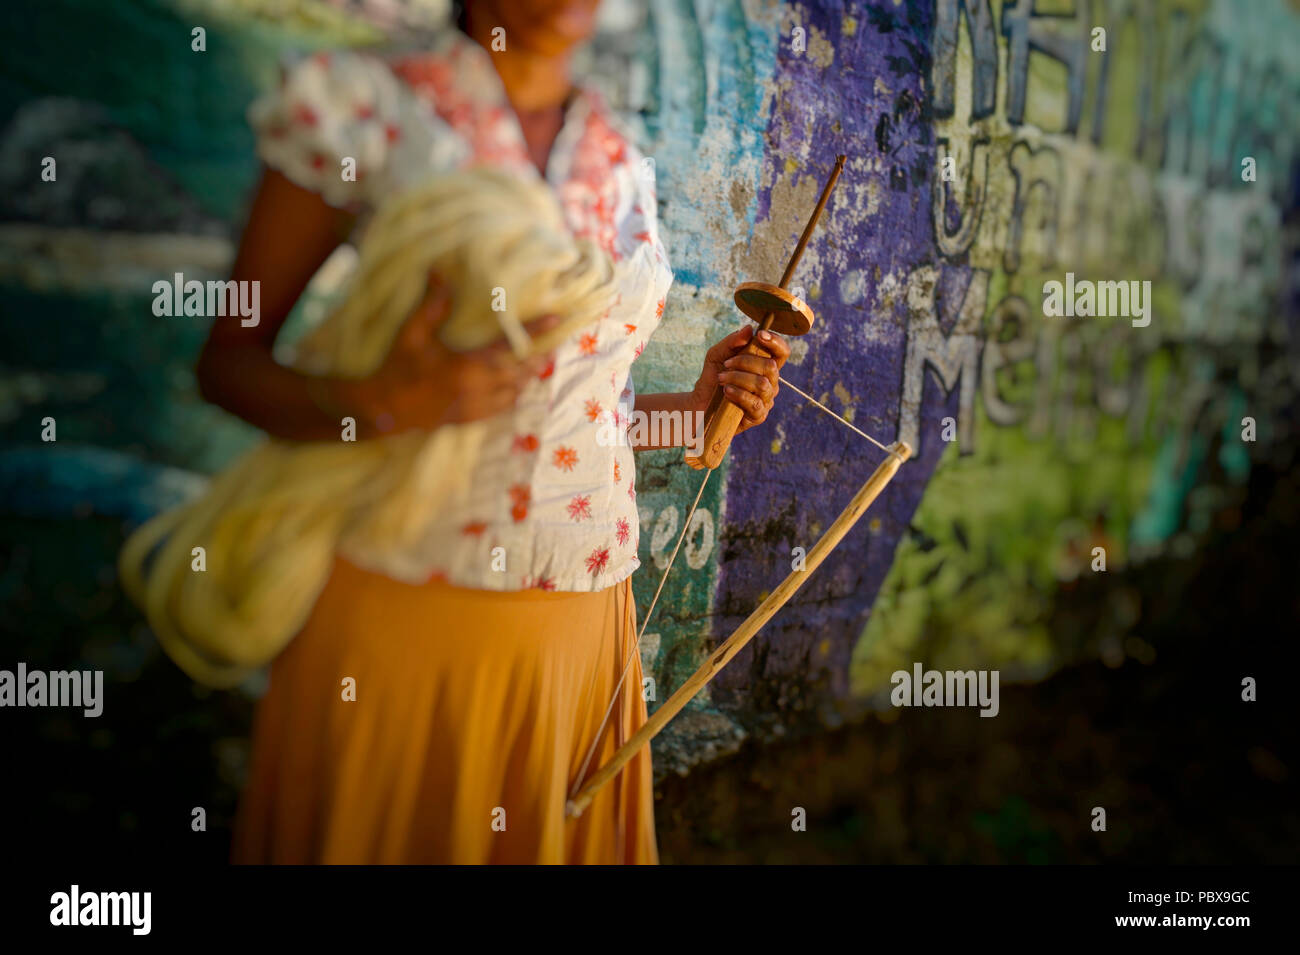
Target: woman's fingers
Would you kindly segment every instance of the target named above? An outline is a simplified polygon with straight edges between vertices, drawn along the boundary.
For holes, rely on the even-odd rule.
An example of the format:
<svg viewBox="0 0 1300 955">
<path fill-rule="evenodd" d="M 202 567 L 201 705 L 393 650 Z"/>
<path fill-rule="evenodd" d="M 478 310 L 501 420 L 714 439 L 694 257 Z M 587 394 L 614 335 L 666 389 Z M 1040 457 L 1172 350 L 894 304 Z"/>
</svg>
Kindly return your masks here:
<svg viewBox="0 0 1300 955">
<path fill-rule="evenodd" d="M 746 348 L 753 336 L 753 326 L 746 325 L 718 342 L 710 348 L 706 354 L 706 363 L 721 364 L 727 359 Z"/>
<path fill-rule="evenodd" d="M 772 406 L 779 386 L 766 376 L 747 372 L 727 370 L 719 374 L 718 379 L 727 397 L 734 403 L 741 408 L 745 415 L 745 419 L 742 423 L 740 429 L 746 429 L 764 421 Z"/>
<path fill-rule="evenodd" d="M 560 316 L 553 314 L 547 314 L 525 323 L 524 328 L 531 339 L 535 339 L 552 330 L 560 324 Z"/>
<path fill-rule="evenodd" d="M 541 375 L 553 358 L 551 353 L 533 356 L 521 362 L 515 372 L 517 378 L 522 382 L 526 382 Z"/>
<path fill-rule="evenodd" d="M 484 392 L 495 392 L 507 388 L 512 388 L 527 378 L 526 369 L 528 365 L 515 360 L 507 351 L 505 354 L 494 353 L 465 355 L 460 362 L 463 370 L 461 384 L 464 390 Z"/>
<path fill-rule="evenodd" d="M 553 353 L 534 355 L 519 359 L 507 348 L 495 345 L 464 356 L 466 360 L 475 361 L 484 365 L 503 378 L 516 378 L 523 382 L 539 376 L 553 359 Z"/>
<path fill-rule="evenodd" d="M 497 414 L 507 410 L 513 406 L 523 388 L 536 379 L 547 363 L 547 356 L 537 356 L 517 362 L 509 351 L 501 352 L 494 349 L 481 349 L 456 356 L 453 367 L 454 391 L 459 397 L 454 413 L 456 420 L 472 420 Z"/>
<path fill-rule="evenodd" d="M 779 376 L 780 360 L 775 357 L 766 357 L 742 353 L 731 357 L 724 362 L 724 367 L 717 377 L 719 382 L 745 392 L 752 394 L 764 404 L 765 408 L 770 408 L 779 389 Z M 788 356 L 788 349 L 784 354 Z"/>
<path fill-rule="evenodd" d="M 478 362 L 462 370 L 459 375 L 458 386 L 455 390 L 456 397 L 449 412 L 449 420 L 460 422 L 477 420 L 493 416 L 507 411 L 514 406 L 520 390 L 521 384 L 513 375 L 506 375 L 482 362 Z"/>
<path fill-rule="evenodd" d="M 790 354 L 790 345 L 784 337 L 774 332 L 768 331 L 758 332 L 758 343 L 772 358 L 776 363 L 778 371 L 786 362 Z"/>
<path fill-rule="evenodd" d="M 454 400 L 448 411 L 447 420 L 453 423 L 461 423 L 486 419 L 509 411 L 514 405 L 514 396 L 504 391 L 483 394 L 462 394 Z"/>
<path fill-rule="evenodd" d="M 744 411 L 747 423 L 754 424 L 760 423 L 766 419 L 769 406 L 759 397 L 734 385 L 727 384 L 722 386 L 727 397 Z"/>
<path fill-rule="evenodd" d="M 710 348 L 706 356 L 706 363 L 723 364 L 729 359 L 743 354 L 752 340 L 768 354 L 775 363 L 778 370 L 788 360 L 790 353 L 790 346 L 784 337 L 772 331 L 756 331 L 754 326 L 747 325 L 729 335 Z"/>
<path fill-rule="evenodd" d="M 719 374 L 718 379 L 723 385 L 730 385 L 737 389 L 751 394 L 763 401 L 775 396 L 776 387 L 769 378 L 762 375 L 741 371 L 728 370 Z"/>
<path fill-rule="evenodd" d="M 452 302 L 452 292 L 448 286 L 431 280 L 425 296 L 402 325 L 394 342 L 393 350 L 399 352 L 413 362 L 417 371 L 436 363 L 437 356 L 444 348 L 437 331 L 448 316 Z"/>
<path fill-rule="evenodd" d="M 725 359 L 717 378 L 728 398 L 743 410 L 745 418 L 741 426 L 742 430 L 764 422 L 779 390 L 780 369 L 790 355 L 789 346 L 783 337 L 770 331 L 757 332 L 757 344 L 765 351 L 763 355 L 750 354 L 743 349 Z M 752 334 L 741 339 L 747 344 Z"/>
<path fill-rule="evenodd" d="M 761 377 L 775 384 L 779 377 L 779 365 L 775 359 L 755 355 L 741 354 L 730 357 L 724 363 L 724 369 L 732 371 L 744 372 Z"/>
<path fill-rule="evenodd" d="M 549 359 L 550 355 L 531 356 L 522 360 L 516 357 L 508 340 L 502 337 L 487 346 L 465 354 L 481 357 L 501 367 L 517 366 L 522 363 L 537 364 L 537 371 L 541 370 Z M 560 317 L 549 313 L 522 324 L 530 340 L 534 340 L 557 326 L 560 321 Z"/>
</svg>

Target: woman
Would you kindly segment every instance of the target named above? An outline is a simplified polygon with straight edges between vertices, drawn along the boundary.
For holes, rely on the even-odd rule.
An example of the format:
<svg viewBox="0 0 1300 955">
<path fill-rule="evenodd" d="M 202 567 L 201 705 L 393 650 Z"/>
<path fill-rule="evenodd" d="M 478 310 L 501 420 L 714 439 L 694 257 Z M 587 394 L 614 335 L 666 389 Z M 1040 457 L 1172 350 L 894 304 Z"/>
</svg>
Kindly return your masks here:
<svg viewBox="0 0 1300 955">
<path fill-rule="evenodd" d="M 266 166 L 232 276 L 261 282 L 262 321 L 255 327 L 217 322 L 199 360 L 199 381 L 205 397 L 275 436 L 292 440 L 338 440 L 340 417 L 354 418 L 362 438 L 478 420 L 491 422 L 468 499 L 407 553 L 342 552 L 307 624 L 275 662 L 255 722 L 251 773 L 237 825 L 233 859 L 248 862 L 657 862 L 648 747 L 579 820 L 565 821 L 564 803 L 633 647 L 636 623 L 629 576 L 638 566 L 633 449 L 597 441 L 595 422 L 627 410 L 701 412 L 717 384 L 747 413 L 742 430 L 765 420 L 789 348 L 775 334 L 761 341 L 772 358 L 742 355 L 752 333 L 746 328 L 709 349 L 694 390 L 682 394 L 634 395 L 629 370 L 661 317 L 671 276 L 658 234 L 652 182 L 598 97 L 570 82 L 570 54 L 592 32 L 596 0 L 481 0 L 465 4 L 457 25 L 419 51 L 381 56 L 337 52 L 305 61 L 249 112 Z M 307 376 L 276 363 L 271 349 L 288 313 L 319 266 L 386 194 L 438 171 L 484 163 L 543 180 L 554 189 L 573 233 L 593 238 L 620 266 L 619 298 L 607 316 L 540 359 L 515 362 L 503 346 L 452 354 L 435 333 L 455 288 L 455 276 L 435 277 L 379 371 L 362 381 Z M 647 718 L 635 661 L 588 772 L 593 771 Z"/>
</svg>

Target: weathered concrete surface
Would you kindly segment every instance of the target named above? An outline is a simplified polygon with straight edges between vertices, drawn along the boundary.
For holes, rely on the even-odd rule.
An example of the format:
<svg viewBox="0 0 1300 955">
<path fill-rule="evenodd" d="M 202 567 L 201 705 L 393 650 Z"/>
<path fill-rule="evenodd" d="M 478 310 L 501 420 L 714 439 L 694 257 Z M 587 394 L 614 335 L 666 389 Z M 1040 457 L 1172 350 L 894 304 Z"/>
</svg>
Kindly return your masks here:
<svg viewBox="0 0 1300 955">
<path fill-rule="evenodd" d="M 814 203 L 822 181 L 839 152 L 850 156 L 832 204 L 796 278 L 819 316 L 802 360 L 787 376 L 801 388 L 883 442 L 893 441 L 907 330 L 905 304 L 891 291 L 908 271 L 931 255 L 925 174 L 931 143 L 929 126 L 923 119 L 926 16 L 923 10 L 910 23 L 904 10 L 865 11 L 853 4 L 788 9 L 783 19 L 787 36 L 798 26 L 807 32 L 807 51 L 782 43 L 755 234 L 783 260 Z M 716 627 L 721 631 L 737 624 L 754 602 L 757 582 L 780 580 L 791 568 L 793 547 L 809 548 L 884 454 L 790 392 L 772 421 L 774 432 L 739 443 L 731 461 Z M 720 683 L 764 709 L 816 708 L 825 698 L 845 695 L 849 657 L 865 612 L 889 567 L 892 553 L 940 452 L 934 445 L 910 462 L 858 527 L 750 651 L 741 657 Z M 771 280 L 781 272 L 755 254 L 747 263 L 749 276 Z"/>
<path fill-rule="evenodd" d="M 809 721 L 832 725 L 873 702 L 898 666 L 1001 667 L 1008 679 L 1038 679 L 1081 652 L 1046 625 L 1056 588 L 1090 571 L 1094 546 L 1106 547 L 1111 574 L 1158 553 L 1191 554 L 1212 510 L 1231 502 L 1271 438 L 1295 426 L 1297 319 L 1285 218 L 1294 207 L 1297 72 L 1285 52 L 1300 36 L 1296 11 L 1282 3 L 1099 4 L 939 2 L 715 4 L 698 20 L 674 4 L 650 4 L 651 93 L 635 101 L 662 172 L 663 216 L 681 283 L 670 297 L 664 330 L 638 370 L 649 386 L 689 382 L 691 353 L 732 322 L 727 293 L 737 280 L 775 278 L 836 152 L 852 156 L 834 202 L 796 277 L 820 320 L 786 372 L 789 378 L 881 440 L 905 437 L 918 451 L 870 516 L 785 611 L 721 677 L 702 702 L 766 736 Z M 809 546 L 879 459 L 879 451 L 787 393 L 766 430 L 739 438 L 695 532 L 692 568 L 676 568 L 649 667 L 665 693 L 791 569 L 791 548 Z M 1142 329 L 1122 318 L 1064 321 L 1042 315 L 1042 285 L 1071 271 L 1091 280 L 1151 280 L 1154 318 Z M 643 503 L 659 529 L 649 537 L 656 556 L 672 546 L 677 514 L 692 492 L 675 461 L 649 470 Z M 738 113 L 727 81 L 764 87 L 762 114 Z M 1108 665 L 1144 649 L 1120 646 L 1114 636 L 1096 641 Z M 757 177 L 745 145 L 761 122 L 763 150 Z M 1111 615 L 1121 621 L 1141 611 L 1133 593 Z M 1241 418 L 1256 419 L 1260 441 L 1243 442 Z M 1242 159 L 1254 158 L 1256 179 L 1243 182 Z M 678 763 L 687 739 L 662 748 Z M 767 61 L 772 73 L 754 80 L 746 72 Z M 665 69 L 695 56 L 698 70 Z M 648 599 L 653 573 L 637 589 Z"/>
</svg>

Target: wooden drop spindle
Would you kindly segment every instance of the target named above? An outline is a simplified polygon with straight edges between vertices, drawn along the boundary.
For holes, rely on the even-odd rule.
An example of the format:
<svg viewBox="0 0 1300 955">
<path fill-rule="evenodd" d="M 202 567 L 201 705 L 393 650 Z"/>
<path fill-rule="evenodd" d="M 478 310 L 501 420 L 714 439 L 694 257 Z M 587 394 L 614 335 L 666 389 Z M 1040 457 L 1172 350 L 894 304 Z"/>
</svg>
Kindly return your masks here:
<svg viewBox="0 0 1300 955">
<path fill-rule="evenodd" d="M 773 329 L 774 324 L 783 325 L 777 330 L 785 334 L 800 334 L 812 326 L 812 312 L 804 303 L 790 295 L 786 290 L 845 163 L 847 156 L 839 155 L 818 201 L 787 264 L 779 286 L 771 286 L 760 283 L 747 283 L 736 290 L 736 301 L 742 311 L 758 320 L 758 326 L 744 353 L 764 357 L 772 357 L 759 343 L 758 333 Z M 722 462 L 745 415 L 742 408 L 726 398 L 722 388 L 717 386 L 705 413 L 705 429 L 702 452 L 698 458 L 687 454 L 686 461 L 691 467 L 714 469 Z M 756 301 L 765 301 L 773 308 L 763 313 L 760 320 L 744 303 Z M 782 312 L 792 313 L 792 319 L 777 321 Z M 799 330 L 803 323 L 793 316 L 805 317 L 807 324 Z"/>
</svg>

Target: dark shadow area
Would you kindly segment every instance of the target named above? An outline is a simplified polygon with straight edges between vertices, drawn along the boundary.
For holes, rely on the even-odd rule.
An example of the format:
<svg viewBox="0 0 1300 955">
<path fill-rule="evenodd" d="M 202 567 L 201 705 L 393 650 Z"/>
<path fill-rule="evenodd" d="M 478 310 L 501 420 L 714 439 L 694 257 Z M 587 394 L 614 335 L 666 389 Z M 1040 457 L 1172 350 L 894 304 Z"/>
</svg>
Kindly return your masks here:
<svg viewBox="0 0 1300 955">
<path fill-rule="evenodd" d="M 1292 445 L 1286 468 L 1255 467 L 1243 510 L 1222 512 L 1208 542 L 1190 559 L 1162 558 L 1117 574 L 1096 575 L 1057 595 L 1051 632 L 1095 633 L 1116 587 L 1142 594 L 1142 615 L 1121 638 L 1130 652 L 1116 669 L 1099 662 L 1068 669 L 1036 685 L 1003 685 L 999 716 L 981 719 L 972 708 L 905 709 L 891 723 L 878 720 L 824 734 L 743 747 L 737 755 L 658 785 L 659 842 L 664 863 L 1056 863 L 1201 864 L 1294 863 L 1300 839 L 1300 795 L 1297 791 L 1297 722 L 1291 708 L 1291 643 L 1300 629 L 1300 562 L 1294 551 L 1300 518 L 1300 456 Z M 1250 675 L 1258 682 L 1258 702 L 1243 702 L 1241 680 Z M 807 832 L 792 832 L 793 808 L 807 811 Z M 1092 831 L 1092 809 L 1105 807 L 1107 830 Z"/>
</svg>

